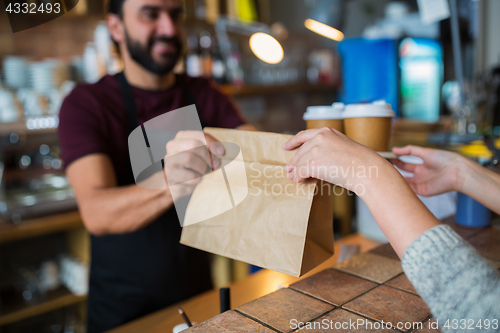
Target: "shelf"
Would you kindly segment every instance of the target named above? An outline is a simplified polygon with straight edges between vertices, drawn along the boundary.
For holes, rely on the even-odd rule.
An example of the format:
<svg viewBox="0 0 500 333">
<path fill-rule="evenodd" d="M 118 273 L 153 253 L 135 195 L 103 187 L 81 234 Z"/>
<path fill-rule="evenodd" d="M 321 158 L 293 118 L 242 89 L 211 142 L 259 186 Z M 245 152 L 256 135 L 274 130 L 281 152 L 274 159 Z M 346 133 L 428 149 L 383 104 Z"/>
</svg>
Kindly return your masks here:
<svg viewBox="0 0 500 333">
<path fill-rule="evenodd" d="M 26 133 L 34 134 L 51 133 L 57 133 L 57 128 L 32 129 L 28 129 L 24 120 L 14 122 L 10 123 L 0 123 L 0 135 L 9 135 L 14 132 L 17 133 L 21 132 Z"/>
<path fill-rule="evenodd" d="M 424 132 L 428 133 L 441 131 L 451 126 L 451 118 L 447 116 L 443 116 L 436 122 L 425 122 L 414 120 L 402 118 L 397 118 L 394 122 L 394 132 L 413 132 L 411 133 L 420 132 L 420 133 Z"/>
<path fill-rule="evenodd" d="M 337 84 L 320 84 L 298 83 L 293 84 L 277 85 L 244 85 L 240 86 L 232 85 L 222 85 L 221 87 L 223 92 L 230 95 L 235 96 L 266 95 L 271 94 L 282 94 L 300 92 L 327 92 L 336 93 L 338 86 Z"/>
<path fill-rule="evenodd" d="M 434 148 L 436 145 L 429 142 L 428 137 L 431 133 L 441 132 L 447 129 L 451 126 L 451 118 L 447 116 L 442 116 L 436 123 L 430 123 L 400 118 L 396 119 L 394 122 L 391 146 L 396 146 L 415 145 Z"/>
<path fill-rule="evenodd" d="M 243 96 L 281 94 L 304 92 L 320 92 L 336 94 L 339 84 L 321 84 L 299 83 L 294 83 L 290 84 L 254 85 L 221 85 L 221 89 L 225 93 L 236 97 Z M 56 133 L 58 128 L 32 129 L 28 129 L 24 121 L 17 121 L 19 122 L 7 123 L 0 123 L 0 135 L 8 135 L 13 132 L 23 132 L 31 134 L 50 133 Z"/>
<path fill-rule="evenodd" d="M 336 93 L 339 86 L 338 84 L 321 84 L 299 83 L 290 84 L 254 85 L 221 85 L 221 88 L 224 93 L 234 96 L 268 95 L 273 94 L 281 94 L 301 92 L 327 92 Z M 28 129 L 24 120 L 23 120 L 11 123 L 0 123 L 0 134 L 7 135 L 13 132 L 24 132 L 32 134 L 47 133 L 56 133 L 58 128 L 32 129 Z"/>
<path fill-rule="evenodd" d="M 53 291 L 48 292 L 44 301 L 38 304 L 31 305 L 27 305 L 26 302 L 18 298 L 11 303 L 12 305 L 8 307 L 5 305 L 5 301 L 0 313 L 0 326 L 2 326 L 16 322 L 45 313 L 83 302 L 87 299 L 86 295 L 81 296 L 75 295 L 66 288 L 65 287 L 61 287 Z"/>
<path fill-rule="evenodd" d="M 31 180 L 37 178 L 41 178 L 46 175 L 60 176 L 64 176 L 64 170 L 60 169 L 46 169 L 38 167 L 38 168 L 33 167 L 33 168 L 22 169 L 20 168 L 8 168 L 4 170 L 3 177 L 4 181 L 14 179 Z"/>
<path fill-rule="evenodd" d="M 0 244 L 16 240 L 23 239 L 68 230 L 75 229 L 83 226 L 80 215 L 76 210 L 71 212 L 63 213 L 24 221 L 17 225 L 0 219 Z"/>
</svg>

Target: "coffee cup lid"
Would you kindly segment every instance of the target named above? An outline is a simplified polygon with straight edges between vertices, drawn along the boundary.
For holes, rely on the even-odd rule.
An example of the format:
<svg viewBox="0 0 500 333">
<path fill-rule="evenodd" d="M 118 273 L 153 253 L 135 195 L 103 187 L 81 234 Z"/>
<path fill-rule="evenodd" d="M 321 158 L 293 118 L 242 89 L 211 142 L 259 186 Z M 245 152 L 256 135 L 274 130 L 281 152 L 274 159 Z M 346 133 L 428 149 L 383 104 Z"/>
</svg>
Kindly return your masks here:
<svg viewBox="0 0 500 333">
<path fill-rule="evenodd" d="M 332 104 L 332 106 L 312 106 L 308 107 L 306 112 L 303 117 L 304 120 L 309 120 L 332 119 L 343 119 L 343 112 L 345 104 L 341 103 L 336 103 L 338 102 Z"/>
<path fill-rule="evenodd" d="M 376 101 L 372 103 L 358 104 L 350 104 L 346 106 L 343 114 L 345 118 L 372 117 L 394 117 L 395 115 L 391 108 L 391 105 L 383 101 Z"/>
</svg>

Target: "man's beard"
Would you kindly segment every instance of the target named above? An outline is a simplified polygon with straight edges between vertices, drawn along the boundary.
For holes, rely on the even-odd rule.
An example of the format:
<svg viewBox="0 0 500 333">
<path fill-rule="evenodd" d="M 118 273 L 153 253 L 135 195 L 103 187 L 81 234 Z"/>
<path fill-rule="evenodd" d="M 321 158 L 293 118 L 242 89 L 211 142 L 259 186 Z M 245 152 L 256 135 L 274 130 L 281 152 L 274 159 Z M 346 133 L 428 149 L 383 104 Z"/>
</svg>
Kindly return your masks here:
<svg viewBox="0 0 500 333">
<path fill-rule="evenodd" d="M 127 49 L 132 59 L 134 60 L 144 68 L 149 71 L 159 75 L 163 75 L 171 72 L 179 60 L 181 53 L 182 45 L 179 38 L 162 36 L 156 37 L 151 37 L 148 41 L 146 46 L 141 45 L 141 43 L 131 39 L 126 30 L 125 31 L 126 43 Z M 157 41 L 169 43 L 174 46 L 176 49 L 175 53 L 164 55 L 165 62 L 159 63 L 154 60 L 151 54 L 152 45 Z"/>
</svg>

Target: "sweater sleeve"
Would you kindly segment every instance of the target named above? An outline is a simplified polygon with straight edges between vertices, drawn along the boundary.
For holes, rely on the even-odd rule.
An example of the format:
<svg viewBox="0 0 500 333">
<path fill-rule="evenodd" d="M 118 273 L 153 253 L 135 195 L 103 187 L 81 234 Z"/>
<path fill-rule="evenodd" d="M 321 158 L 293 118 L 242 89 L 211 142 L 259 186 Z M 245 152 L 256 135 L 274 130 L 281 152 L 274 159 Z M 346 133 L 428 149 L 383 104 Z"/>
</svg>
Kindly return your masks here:
<svg viewBox="0 0 500 333">
<path fill-rule="evenodd" d="M 500 277 L 497 271 L 468 244 L 447 225 L 439 225 L 425 232 L 408 247 L 402 258 L 402 267 L 408 278 L 430 309 L 433 315 L 438 321 L 438 325 L 443 332 L 471 332 L 462 324 L 461 319 L 467 320 L 467 326 L 474 321 L 474 329 L 483 332 L 500 332 Z M 489 329 L 485 329 L 484 323 L 487 318 L 491 324 Z M 475 326 L 481 319 L 482 330 Z M 454 319 L 458 320 L 454 326 Z M 496 319 L 496 325 L 492 324 Z"/>
</svg>

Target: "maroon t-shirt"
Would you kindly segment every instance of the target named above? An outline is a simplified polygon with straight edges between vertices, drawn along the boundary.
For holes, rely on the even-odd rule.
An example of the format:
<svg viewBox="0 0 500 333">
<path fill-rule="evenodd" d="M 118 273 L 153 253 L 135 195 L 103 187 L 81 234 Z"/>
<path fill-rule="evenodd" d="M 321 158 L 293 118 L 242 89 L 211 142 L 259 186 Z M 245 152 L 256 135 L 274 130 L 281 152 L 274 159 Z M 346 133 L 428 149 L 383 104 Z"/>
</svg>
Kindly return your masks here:
<svg viewBox="0 0 500 333">
<path fill-rule="evenodd" d="M 170 208 L 156 220 L 145 227 L 132 233 L 91 237 L 92 257 L 90 272 L 87 328 L 89 333 L 102 332 L 205 291 L 211 288 L 209 261 L 207 253 L 179 244 L 181 229 L 175 209 Z M 102 153 L 110 157 L 115 171 L 118 185 L 127 185 L 133 182 L 128 149 L 128 119 L 117 76 L 106 76 L 95 84 L 78 86 L 64 101 L 60 113 L 59 136 L 63 159 L 66 167 L 76 160 L 89 154 Z M 182 82 L 195 101 L 199 116 L 206 126 L 234 128 L 245 122 L 232 101 L 217 88 L 211 81 L 178 75 L 174 86 L 164 91 L 150 91 L 133 88 L 133 94 L 140 123 L 190 104 L 190 99 L 183 90 Z"/>
<path fill-rule="evenodd" d="M 62 158 L 66 167 L 79 158 L 94 153 L 103 153 L 109 156 L 115 168 L 115 172 L 119 170 L 122 163 L 129 163 L 127 117 L 123 100 L 117 77 L 106 75 L 96 83 L 77 86 L 67 97 L 63 102 L 60 112 L 59 134 Z M 198 112 L 205 124 L 212 127 L 234 128 L 246 122 L 233 101 L 219 89 L 215 83 L 205 79 L 193 78 L 183 75 L 177 75 L 176 80 L 182 80 L 196 101 Z M 167 112 L 186 106 L 187 102 L 180 85 L 178 81 L 170 89 L 155 91 L 133 88 L 133 92 L 138 115 L 138 121 L 141 123 Z"/>
</svg>

